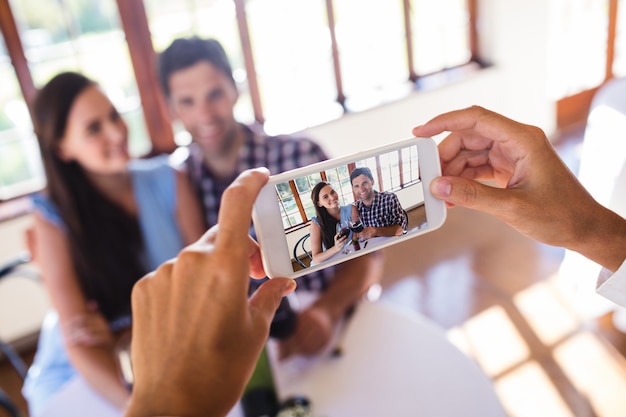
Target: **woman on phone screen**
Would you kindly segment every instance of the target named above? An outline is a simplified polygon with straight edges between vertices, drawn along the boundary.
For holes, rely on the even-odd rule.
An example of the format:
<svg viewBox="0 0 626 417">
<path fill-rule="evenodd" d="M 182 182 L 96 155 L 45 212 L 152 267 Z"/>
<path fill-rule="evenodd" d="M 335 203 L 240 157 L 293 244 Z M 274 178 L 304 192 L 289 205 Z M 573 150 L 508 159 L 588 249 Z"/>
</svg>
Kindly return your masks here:
<svg viewBox="0 0 626 417">
<path fill-rule="evenodd" d="M 316 216 L 312 218 L 310 230 L 311 240 L 311 250 L 314 264 L 318 264 L 330 258 L 341 251 L 346 243 L 351 239 L 352 233 L 349 228 L 351 223 L 359 220 L 358 212 L 355 206 L 351 204 L 343 206 L 340 205 L 338 195 L 331 185 L 325 182 L 321 182 L 316 184 L 312 191 L 311 198 L 314 204 Z"/>
<path fill-rule="evenodd" d="M 117 337 L 129 329 L 131 317 L 131 290 L 135 282 L 165 261 L 176 256 L 180 250 L 200 237 L 205 229 L 200 208 L 185 173 L 176 171 L 169 165 L 166 157 L 131 161 L 128 149 L 128 129 L 120 114 L 95 82 L 78 73 L 66 72 L 54 77 L 39 91 L 34 104 L 33 119 L 47 179 L 46 189 L 34 197 L 34 256 L 53 307 L 42 325 L 36 356 L 27 376 L 23 390 L 31 415 L 38 415 L 63 384 L 80 375 L 94 390 L 120 410 L 124 409 L 131 395 L 119 374 L 115 348 Z"/>
</svg>

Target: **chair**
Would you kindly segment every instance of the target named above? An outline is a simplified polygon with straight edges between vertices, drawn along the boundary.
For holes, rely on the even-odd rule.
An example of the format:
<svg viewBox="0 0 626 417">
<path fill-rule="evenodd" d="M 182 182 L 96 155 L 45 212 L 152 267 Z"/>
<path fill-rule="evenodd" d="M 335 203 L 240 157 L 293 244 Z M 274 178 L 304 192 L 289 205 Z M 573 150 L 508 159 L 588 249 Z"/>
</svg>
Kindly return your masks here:
<svg viewBox="0 0 626 417">
<path fill-rule="evenodd" d="M 9 343 L 5 342 L 0 339 L 0 350 L 5 356 L 23 381 L 26 376 L 27 370 L 27 366 L 18 353 Z M 4 265 L 0 266 L 0 280 L 10 276 L 20 265 L 28 263 L 32 260 L 29 252 L 24 252 L 14 259 Z M 22 415 L 17 407 L 2 388 L 0 388 L 0 407 L 5 409 L 11 417 L 21 417 Z"/>
<path fill-rule="evenodd" d="M 403 210 L 404 216 L 406 220 L 406 225 L 403 229 L 403 230 L 405 234 L 408 230 L 409 226 L 409 218 L 408 213 L 404 208 Z"/>
<path fill-rule="evenodd" d="M 308 268 L 313 258 L 312 259 L 311 251 L 306 249 L 305 245 L 307 241 L 310 237 L 310 233 L 303 236 L 298 240 L 294 246 L 293 251 L 293 259 L 303 268 Z M 307 265 L 301 260 L 307 256 L 309 260 L 309 265 Z M 302 252 L 300 255 L 297 253 Z"/>
</svg>

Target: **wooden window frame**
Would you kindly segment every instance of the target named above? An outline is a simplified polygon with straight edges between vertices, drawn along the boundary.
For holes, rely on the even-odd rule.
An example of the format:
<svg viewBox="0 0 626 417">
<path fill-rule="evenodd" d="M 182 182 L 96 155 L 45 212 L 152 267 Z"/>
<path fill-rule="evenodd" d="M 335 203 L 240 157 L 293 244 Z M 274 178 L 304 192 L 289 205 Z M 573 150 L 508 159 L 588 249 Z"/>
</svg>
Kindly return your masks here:
<svg viewBox="0 0 626 417">
<path fill-rule="evenodd" d="M 619 0 L 609 0 L 609 19 L 607 29 L 607 46 L 605 74 L 603 83 L 598 86 L 560 99 L 556 101 L 557 124 L 557 128 L 563 130 L 583 124 L 586 120 L 588 115 L 593 97 L 599 88 L 605 83 L 614 77 L 613 68 L 613 64 L 615 57 L 615 45 L 617 28 L 618 8 Z"/>
<path fill-rule="evenodd" d="M 148 20 L 143 0 L 116 0 L 121 23 L 126 39 L 141 102 L 143 114 L 152 148 L 150 155 L 172 152 L 176 147 L 169 111 L 159 83 L 156 66 L 156 53 L 152 44 Z M 22 94 L 30 111 L 37 90 L 31 75 L 9 0 L 0 0 L 0 25 L 10 58 L 16 74 Z M 254 114 L 255 122 L 261 125 L 265 122 L 247 20 L 244 0 L 233 0 L 236 11 L 236 17 Z M 326 9 L 332 46 L 333 68 L 337 93 L 336 100 L 347 114 L 346 99 L 343 87 L 339 53 L 335 30 L 334 0 L 325 0 Z M 414 69 L 410 12 L 411 0 L 403 0 L 404 23 L 409 80 L 414 83 L 419 78 Z M 470 23 L 470 38 L 471 61 L 479 62 L 479 58 L 476 27 L 477 17 L 477 0 L 467 0 Z"/>
</svg>

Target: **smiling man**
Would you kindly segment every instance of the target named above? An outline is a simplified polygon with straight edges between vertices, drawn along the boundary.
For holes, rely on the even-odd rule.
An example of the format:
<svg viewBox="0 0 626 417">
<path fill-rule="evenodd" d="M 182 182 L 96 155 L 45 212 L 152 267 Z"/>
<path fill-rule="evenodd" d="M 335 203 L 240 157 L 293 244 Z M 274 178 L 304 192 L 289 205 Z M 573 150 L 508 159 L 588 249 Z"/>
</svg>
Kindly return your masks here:
<svg viewBox="0 0 626 417">
<path fill-rule="evenodd" d="M 353 170 L 350 176 L 351 183 L 353 191 L 357 199 L 356 204 L 358 211 L 365 228 L 360 234 L 361 237 L 368 238 L 379 236 L 397 236 L 402 234 L 406 231 L 408 224 L 408 220 L 396 194 L 389 192 L 379 192 L 374 189 L 374 180 L 370 169 L 366 167 L 361 167 Z"/>
<path fill-rule="evenodd" d="M 308 138 L 289 136 L 271 136 L 238 122 L 234 114 L 234 107 L 239 95 L 228 58 L 220 43 L 216 40 L 193 37 L 176 39 L 159 57 L 159 75 L 161 84 L 173 116 L 181 122 L 192 137 L 186 167 L 192 182 L 200 198 L 208 227 L 214 226 L 217 222 L 222 194 L 241 172 L 251 168 L 264 167 L 274 174 L 326 160 L 326 155 L 318 145 Z M 365 256 L 298 279 L 298 289 L 315 291 L 319 295 L 312 305 L 298 314 L 294 330 L 281 343 L 281 356 L 286 357 L 294 354 L 311 355 L 319 352 L 331 339 L 333 326 L 373 283 L 380 280 L 382 260 L 381 256 Z M 279 310 L 278 317 L 284 314 Z"/>
</svg>

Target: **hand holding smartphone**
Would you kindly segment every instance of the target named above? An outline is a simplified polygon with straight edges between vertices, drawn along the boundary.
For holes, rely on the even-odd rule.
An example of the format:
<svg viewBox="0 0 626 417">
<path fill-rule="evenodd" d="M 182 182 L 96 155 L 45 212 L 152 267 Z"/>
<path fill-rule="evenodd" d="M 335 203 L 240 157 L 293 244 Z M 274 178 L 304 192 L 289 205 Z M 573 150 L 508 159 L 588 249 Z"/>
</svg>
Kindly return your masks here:
<svg viewBox="0 0 626 417">
<path fill-rule="evenodd" d="M 429 191 L 430 181 L 442 173 L 436 144 L 431 138 L 412 138 L 347 156 L 333 159 L 273 176 L 261 191 L 254 205 L 253 220 L 260 246 L 265 270 L 270 278 L 279 276 L 295 278 L 424 234 L 437 229 L 444 223 L 446 216 L 445 203 L 433 197 Z M 317 263 L 313 261 L 314 254 L 329 250 L 334 254 Z M 338 233 L 347 237 L 341 248 L 333 248 L 339 239 L 334 239 Z"/>
</svg>

